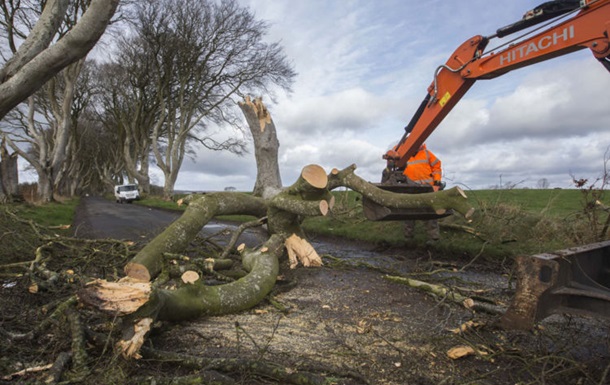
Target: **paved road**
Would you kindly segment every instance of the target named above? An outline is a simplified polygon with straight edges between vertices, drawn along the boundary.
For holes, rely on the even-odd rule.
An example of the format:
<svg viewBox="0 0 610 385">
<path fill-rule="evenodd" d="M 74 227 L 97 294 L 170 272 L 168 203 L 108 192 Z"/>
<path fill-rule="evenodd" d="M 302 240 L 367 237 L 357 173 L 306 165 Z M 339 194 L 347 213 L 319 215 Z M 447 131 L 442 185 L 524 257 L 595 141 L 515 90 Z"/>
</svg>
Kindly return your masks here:
<svg viewBox="0 0 610 385">
<path fill-rule="evenodd" d="M 83 197 L 79 206 L 76 211 L 73 227 L 75 236 L 82 238 L 101 239 L 108 238 L 124 240 L 143 241 L 150 240 L 160 233 L 175 220 L 180 217 L 181 213 L 172 211 L 145 207 L 135 204 L 121 204 L 98 197 Z M 223 228 L 236 228 L 231 224 L 213 221 L 207 224 L 201 232 L 205 235 L 216 234 Z M 259 243 L 265 236 L 259 231 L 253 230 L 246 233 L 240 240 L 249 246 Z M 218 237 L 216 241 L 222 243 L 224 238 Z"/>
<path fill-rule="evenodd" d="M 161 232 L 168 225 L 180 216 L 180 212 L 174 212 L 149 208 L 133 204 L 121 204 L 98 197 L 83 197 L 76 213 L 73 226 L 74 226 L 75 236 L 86 238 L 106 238 L 138 240 L 153 237 Z"/>
</svg>

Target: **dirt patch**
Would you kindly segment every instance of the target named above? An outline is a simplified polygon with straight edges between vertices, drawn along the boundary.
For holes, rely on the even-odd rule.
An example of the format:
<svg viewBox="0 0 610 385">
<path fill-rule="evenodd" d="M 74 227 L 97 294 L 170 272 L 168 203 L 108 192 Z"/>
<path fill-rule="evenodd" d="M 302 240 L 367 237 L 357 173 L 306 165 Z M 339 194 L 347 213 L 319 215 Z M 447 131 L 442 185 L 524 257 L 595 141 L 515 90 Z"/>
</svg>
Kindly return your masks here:
<svg viewBox="0 0 610 385">
<path fill-rule="evenodd" d="M 487 298 L 501 306 L 506 306 L 513 293 L 506 270 L 473 264 L 465 271 L 458 270 L 470 261 L 446 260 L 432 248 L 378 251 L 369 245 L 331 242 L 327 239 L 315 239 L 316 246 L 324 256 L 324 267 L 288 269 L 285 261 L 275 294 L 249 311 L 232 315 L 205 318 L 179 324 L 158 324 L 145 348 L 209 359 L 235 359 L 255 363 L 274 363 L 288 372 L 309 372 L 324 376 L 329 384 L 566 384 L 601 385 L 610 380 L 610 321 L 562 315 L 548 318 L 531 332 L 504 331 L 493 326 L 498 316 L 469 310 L 457 304 L 387 280 L 386 275 L 402 275 L 459 288 L 462 292 Z M 25 265 L 20 276 L 8 276 L 9 270 L 0 279 L 0 383 L 35 383 L 48 379 L 48 370 L 22 376 L 6 377 L 18 370 L 57 363 L 61 352 L 72 352 L 75 335 L 65 315 L 52 316 L 84 283 L 79 277 L 104 276 L 110 279 L 117 274 L 132 250 L 124 253 L 124 243 L 116 242 L 77 244 L 56 241 L 45 250 L 45 261 L 50 270 L 62 272 L 55 285 L 31 293 L 31 281 L 41 281 L 41 277 L 28 274 L 29 265 Z M 126 362 L 113 351 L 119 323 L 81 307 L 78 311 L 87 339 L 86 371 L 67 364 L 60 382 L 99 383 L 170 383 L 162 380 L 195 373 L 183 362 L 149 358 Z M 269 384 L 286 383 L 242 366 L 222 373 L 237 384 Z M 448 351 L 458 346 L 469 347 L 472 353 L 457 359 L 449 358 Z M 458 334 L 452 330 L 470 321 L 475 322 L 474 327 Z"/>
</svg>

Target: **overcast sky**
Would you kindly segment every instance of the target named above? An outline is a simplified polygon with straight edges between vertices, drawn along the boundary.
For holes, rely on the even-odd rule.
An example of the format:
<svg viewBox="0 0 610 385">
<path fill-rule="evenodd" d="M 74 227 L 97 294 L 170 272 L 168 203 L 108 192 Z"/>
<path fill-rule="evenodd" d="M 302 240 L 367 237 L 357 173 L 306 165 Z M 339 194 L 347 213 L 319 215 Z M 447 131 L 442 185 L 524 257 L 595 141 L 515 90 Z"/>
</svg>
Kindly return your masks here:
<svg viewBox="0 0 610 385">
<path fill-rule="evenodd" d="M 303 166 L 316 162 L 329 172 L 333 167 L 342 168 L 354 163 L 358 166 L 357 174 L 369 181 L 379 182 L 385 163 L 381 156 L 397 142 L 425 94 L 434 72 L 462 42 L 475 35 L 489 36 L 499 28 L 519 20 L 525 12 L 542 2 L 520 0 L 496 2 L 485 0 L 450 1 L 370 0 L 239 0 L 254 11 L 257 17 L 270 22 L 269 41 L 280 41 L 298 73 L 292 95 L 280 94 L 276 103 L 268 105 L 278 132 L 280 144 L 280 168 L 284 185 L 292 184 Z M 443 177 L 449 186 L 458 185 L 478 189 L 511 182 L 523 187 L 535 187 L 542 178 L 548 179 L 551 187 L 571 188 L 572 177 L 595 179 L 603 174 L 604 156 L 610 143 L 610 103 L 608 99 L 610 75 L 587 49 L 511 72 L 495 79 L 478 81 L 427 140 L 428 147 L 443 161 Z M 255 180 L 253 147 L 251 153 L 241 158 L 223 154 L 201 152 L 195 162 L 186 159 L 176 185 L 177 190 L 221 190 L 228 186 L 251 191 Z M 494 38 L 488 48 L 498 46 L 502 41 Z"/>
<path fill-rule="evenodd" d="M 343 168 L 355 162 L 357 174 L 369 181 L 378 182 L 385 164 L 382 155 L 397 142 L 425 94 L 434 72 L 462 42 L 475 35 L 491 35 L 499 28 L 519 20 L 525 12 L 544 2 L 520 0 L 493 2 L 486 0 L 451 1 L 429 0 L 238 0 L 271 25 L 267 40 L 281 42 L 298 75 L 291 94 L 279 94 L 275 104 L 264 97 L 276 126 L 280 143 L 280 168 L 284 185 L 292 185 L 304 165 L 317 163 L 329 171 L 334 167 Z M 443 162 L 443 177 L 447 184 L 478 189 L 511 182 L 523 187 L 535 187 L 540 179 L 547 178 L 551 187 L 571 188 L 572 177 L 595 179 L 603 174 L 604 156 L 610 144 L 610 103 L 608 99 L 610 75 L 587 49 L 515 71 L 494 79 L 478 81 L 427 140 L 427 145 Z M 255 180 L 255 163 L 252 144 L 245 157 L 201 151 L 195 161 L 185 160 L 176 185 L 177 190 L 222 190 L 228 186 L 245 191 L 252 190 Z M 487 49 L 498 46 L 503 40 L 493 39 Z M 163 185 L 162 177 L 156 176 L 152 182 Z"/>
<path fill-rule="evenodd" d="M 499 28 L 519 20 L 525 12 L 539 5 L 541 1 L 514 0 L 496 3 L 486 0 L 452 1 L 376 0 L 239 0 L 251 8 L 257 17 L 270 22 L 269 41 L 280 41 L 298 73 L 292 94 L 278 96 L 277 103 L 268 105 L 278 132 L 280 144 L 280 168 L 284 185 L 292 184 L 303 166 L 316 162 L 328 171 L 356 163 L 358 176 L 378 183 L 385 163 L 381 156 L 397 142 L 425 94 L 434 72 L 462 42 L 475 35 L 489 36 Z M 427 140 L 428 147 L 443 161 L 443 177 L 447 184 L 479 189 L 510 182 L 522 187 L 536 187 L 540 179 L 547 178 L 551 187 L 573 188 L 572 176 L 594 180 L 603 174 L 604 157 L 610 143 L 610 103 L 608 99 L 610 75 L 587 49 L 511 72 L 495 79 L 478 81 Z M 225 154 L 201 152 L 195 163 L 186 159 L 176 185 L 177 190 L 221 190 L 228 186 L 250 191 L 256 181 L 253 147 L 251 153 L 241 158 Z M 498 46 L 503 40 L 493 39 L 488 48 Z"/>
</svg>

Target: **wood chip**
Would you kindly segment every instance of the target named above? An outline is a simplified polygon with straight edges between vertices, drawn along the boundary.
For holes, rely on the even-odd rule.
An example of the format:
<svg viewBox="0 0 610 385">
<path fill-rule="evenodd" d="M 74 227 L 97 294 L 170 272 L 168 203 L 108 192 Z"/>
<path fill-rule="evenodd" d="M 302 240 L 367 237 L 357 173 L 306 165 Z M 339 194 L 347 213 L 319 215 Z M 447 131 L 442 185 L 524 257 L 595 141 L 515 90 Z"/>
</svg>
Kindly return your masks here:
<svg viewBox="0 0 610 385">
<path fill-rule="evenodd" d="M 464 345 L 460 346 L 457 346 L 450 349 L 447 353 L 448 357 L 455 360 L 475 354 L 475 350 L 471 347 L 469 346 Z"/>
</svg>

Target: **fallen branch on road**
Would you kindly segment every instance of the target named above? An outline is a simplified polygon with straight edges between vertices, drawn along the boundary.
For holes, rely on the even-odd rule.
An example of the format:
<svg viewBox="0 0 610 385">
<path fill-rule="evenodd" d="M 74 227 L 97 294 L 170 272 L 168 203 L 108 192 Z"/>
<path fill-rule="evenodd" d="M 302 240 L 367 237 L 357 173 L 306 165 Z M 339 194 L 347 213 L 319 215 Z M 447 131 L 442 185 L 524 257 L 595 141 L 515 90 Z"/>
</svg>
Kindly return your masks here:
<svg viewBox="0 0 610 385">
<path fill-rule="evenodd" d="M 392 282 L 403 284 L 413 288 L 419 289 L 436 297 L 447 299 L 468 309 L 474 311 L 479 311 L 495 315 L 503 315 L 506 309 L 502 308 L 499 306 L 476 301 L 470 297 L 465 296 L 445 286 L 417 280 L 410 278 L 395 276 L 390 276 L 386 275 L 383 278 Z M 488 302 L 492 302 L 490 299 Z"/>
</svg>

